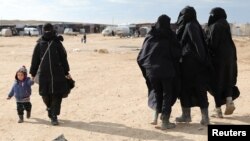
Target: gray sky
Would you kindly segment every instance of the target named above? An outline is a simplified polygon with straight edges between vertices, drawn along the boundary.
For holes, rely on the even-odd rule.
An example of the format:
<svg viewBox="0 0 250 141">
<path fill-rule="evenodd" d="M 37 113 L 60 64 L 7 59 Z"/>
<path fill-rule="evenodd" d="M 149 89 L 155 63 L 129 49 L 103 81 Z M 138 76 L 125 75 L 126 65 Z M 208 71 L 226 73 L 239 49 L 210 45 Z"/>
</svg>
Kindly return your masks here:
<svg viewBox="0 0 250 141">
<path fill-rule="evenodd" d="M 228 17 L 228 21 L 234 23 L 243 23 L 250 22 L 250 0 L 0 0 L 0 18 L 7 20 L 39 20 L 62 21 L 75 22 L 92 23 L 115 24 L 144 23 L 142 22 L 155 22 L 158 17 L 162 14 L 166 14 L 171 18 L 171 22 L 176 22 L 179 13 L 181 9 L 188 5 L 193 6 L 196 10 L 198 19 L 202 24 L 207 22 L 210 10 L 215 7 L 221 7 L 225 9 L 227 13 Z"/>
</svg>

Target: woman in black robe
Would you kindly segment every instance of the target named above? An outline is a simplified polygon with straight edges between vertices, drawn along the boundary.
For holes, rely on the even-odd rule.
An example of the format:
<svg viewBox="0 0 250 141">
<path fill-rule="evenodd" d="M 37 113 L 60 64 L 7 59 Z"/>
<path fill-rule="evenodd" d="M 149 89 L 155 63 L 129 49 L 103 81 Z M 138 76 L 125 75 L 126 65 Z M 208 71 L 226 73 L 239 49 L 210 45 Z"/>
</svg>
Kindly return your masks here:
<svg viewBox="0 0 250 141">
<path fill-rule="evenodd" d="M 214 68 L 214 72 L 210 86 L 210 92 L 214 97 L 216 107 L 214 116 L 216 117 L 223 118 L 221 107 L 224 104 L 226 104 L 225 115 L 231 115 L 235 109 L 233 100 L 239 96 L 239 91 L 236 86 L 237 78 L 237 63 L 236 48 L 231 36 L 230 26 L 226 19 L 227 17 L 225 10 L 219 7 L 211 9 L 210 16 L 208 22 L 208 44 L 211 51 L 211 55 L 212 63 Z"/>
<path fill-rule="evenodd" d="M 33 79 L 36 75 L 38 71 L 38 68 L 40 68 L 39 87 L 39 93 L 42 97 L 43 101 L 47 108 L 48 116 L 51 120 L 51 125 L 58 125 L 59 123 L 57 117 L 60 114 L 62 98 L 68 93 L 68 87 L 67 83 L 66 78 L 71 78 L 69 72 L 70 70 L 67 58 L 67 53 L 61 41 L 63 41 L 63 36 L 57 36 L 52 24 L 48 23 L 43 26 L 43 35 L 39 38 L 33 52 L 30 70 L 30 73 Z"/>
<path fill-rule="evenodd" d="M 196 106 L 200 107 L 202 115 L 202 119 L 200 123 L 204 125 L 209 124 L 208 109 L 207 87 L 208 74 L 207 70 L 209 64 L 208 59 L 204 32 L 203 31 L 196 17 L 196 12 L 194 8 L 189 6 L 187 6 L 180 12 L 177 23 L 178 27 L 177 32 L 177 36 L 182 48 L 181 72 L 182 90 L 180 97 L 180 99 L 182 110 L 182 115 L 176 118 L 176 122 L 191 122 L 191 114 L 190 116 L 191 109 L 189 108 Z"/>
<path fill-rule="evenodd" d="M 142 49 L 139 54 L 137 60 L 139 66 L 142 72 L 147 84 L 150 96 L 154 95 L 156 100 L 156 112 L 161 113 L 162 124 L 161 129 L 167 129 L 176 127 L 174 123 L 169 122 L 170 115 L 172 110 L 172 107 L 176 100 L 178 94 L 174 90 L 175 78 L 177 74 L 177 70 L 176 64 L 179 60 L 181 55 L 181 51 L 175 34 L 170 28 L 170 18 L 166 15 L 161 15 L 158 19 L 155 25 L 148 34 L 144 41 Z"/>
</svg>

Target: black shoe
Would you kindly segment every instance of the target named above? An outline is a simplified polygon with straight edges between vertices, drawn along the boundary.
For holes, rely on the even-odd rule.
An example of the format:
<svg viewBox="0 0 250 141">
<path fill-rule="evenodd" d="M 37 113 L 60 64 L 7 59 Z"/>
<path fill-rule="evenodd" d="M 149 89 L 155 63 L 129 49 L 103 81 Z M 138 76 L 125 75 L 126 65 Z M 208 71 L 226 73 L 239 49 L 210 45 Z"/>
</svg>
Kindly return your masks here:
<svg viewBox="0 0 250 141">
<path fill-rule="evenodd" d="M 51 119 L 51 124 L 55 126 L 55 125 L 59 125 L 59 123 L 57 117 L 58 116 L 52 116 Z"/>
<path fill-rule="evenodd" d="M 51 120 L 51 124 L 55 126 L 55 125 L 59 125 L 59 124 L 58 120 Z"/>
</svg>

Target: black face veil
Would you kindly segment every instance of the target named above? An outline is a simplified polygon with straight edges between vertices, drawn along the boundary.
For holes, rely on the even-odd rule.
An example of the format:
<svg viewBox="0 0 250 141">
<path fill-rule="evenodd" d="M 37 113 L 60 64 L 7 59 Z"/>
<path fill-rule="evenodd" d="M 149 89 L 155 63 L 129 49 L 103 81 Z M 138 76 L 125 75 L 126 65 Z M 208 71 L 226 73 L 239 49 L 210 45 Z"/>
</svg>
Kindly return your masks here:
<svg viewBox="0 0 250 141">
<path fill-rule="evenodd" d="M 185 24 L 190 21 L 192 20 L 196 20 L 196 12 L 194 8 L 190 6 L 186 6 L 184 9 L 183 8 L 179 14 L 177 21 L 177 25 L 180 25 Z"/>
<path fill-rule="evenodd" d="M 227 17 L 226 13 L 224 9 L 220 7 L 215 7 L 217 8 L 213 8 L 210 13 L 210 15 L 208 21 L 208 26 L 212 25 L 213 24 L 217 21 L 221 19 L 227 19 Z"/>
<path fill-rule="evenodd" d="M 157 21 L 153 27 L 153 29 L 150 33 L 155 36 L 158 36 L 160 38 L 166 38 L 170 37 L 172 31 L 170 27 L 170 21 L 171 21 L 170 17 L 166 16 L 168 15 L 162 14 L 164 15 L 159 16 L 157 20 Z"/>
<path fill-rule="evenodd" d="M 185 6 L 187 7 L 183 8 L 179 14 L 176 24 L 178 25 L 178 28 L 176 32 L 177 34 L 177 38 L 180 39 L 182 38 L 182 35 L 184 31 L 186 23 L 190 22 L 190 21 L 198 19 L 196 17 L 196 12 L 194 8 L 190 6 Z"/>
<path fill-rule="evenodd" d="M 164 15 L 159 16 L 157 21 L 155 25 L 156 29 L 166 29 L 170 28 L 170 19 L 171 21 L 170 17 L 166 16 L 168 15 L 162 14 Z"/>
</svg>

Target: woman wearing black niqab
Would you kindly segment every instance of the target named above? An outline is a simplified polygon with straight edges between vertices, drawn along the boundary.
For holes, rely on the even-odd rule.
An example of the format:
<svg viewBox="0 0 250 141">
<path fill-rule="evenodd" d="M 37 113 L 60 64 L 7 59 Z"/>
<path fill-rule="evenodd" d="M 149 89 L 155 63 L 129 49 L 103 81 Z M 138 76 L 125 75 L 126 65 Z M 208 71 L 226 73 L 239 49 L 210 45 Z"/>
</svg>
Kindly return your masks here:
<svg viewBox="0 0 250 141">
<path fill-rule="evenodd" d="M 214 96 L 215 104 L 216 107 L 214 116 L 220 118 L 224 118 L 221 109 L 222 105 L 226 104 L 225 115 L 231 115 L 235 109 L 233 100 L 239 96 L 239 91 L 236 85 L 237 79 L 237 63 L 236 48 L 231 36 L 230 26 L 226 19 L 227 19 L 227 15 L 224 9 L 219 7 L 216 7 L 211 10 L 210 15 L 208 22 L 208 44 L 212 54 L 212 62 L 214 69 L 214 73 L 210 84 L 210 88 L 209 92 Z"/>
<path fill-rule="evenodd" d="M 70 69 L 67 57 L 67 53 L 62 43 L 63 37 L 57 35 L 51 23 L 46 23 L 43 27 L 43 35 L 39 38 L 35 47 L 33 51 L 31 63 L 30 72 L 33 80 L 40 69 L 39 86 L 39 93 L 43 101 L 47 108 L 48 116 L 51 120 L 51 125 L 59 125 L 58 119 L 58 115 L 60 115 L 62 99 L 64 97 L 68 94 L 68 89 L 67 82 L 65 77 L 69 78 L 71 77 L 69 73 Z"/>
<path fill-rule="evenodd" d="M 156 112 L 161 114 L 162 123 L 161 128 L 162 130 L 166 129 L 175 128 L 175 124 L 170 122 L 169 120 L 172 109 L 172 107 L 175 102 L 177 97 L 177 93 L 173 92 L 175 79 L 177 72 L 176 61 L 177 63 L 181 56 L 181 51 L 176 35 L 170 28 L 170 18 L 166 15 L 160 15 L 156 23 L 152 28 L 145 39 L 143 44 L 142 49 L 139 54 L 137 60 L 139 66 L 145 79 L 146 79 L 146 83 L 148 87 L 149 93 L 149 97 L 153 95 L 156 100 Z"/>
<path fill-rule="evenodd" d="M 200 107 L 202 115 L 202 119 L 200 123 L 204 125 L 210 124 L 209 123 L 208 108 L 207 87 L 206 88 L 207 82 L 207 63 L 208 65 L 207 58 L 206 44 L 203 31 L 196 17 L 196 12 L 194 8 L 189 6 L 187 6 L 181 10 L 177 22 L 178 27 L 177 32 L 177 36 L 182 48 L 181 72 L 182 78 L 181 76 L 182 84 L 182 91 L 180 96 L 180 100 L 182 109 L 182 115 L 176 118 L 176 122 L 191 122 L 191 114 L 190 116 L 191 109 L 189 108 L 196 106 Z"/>
</svg>

